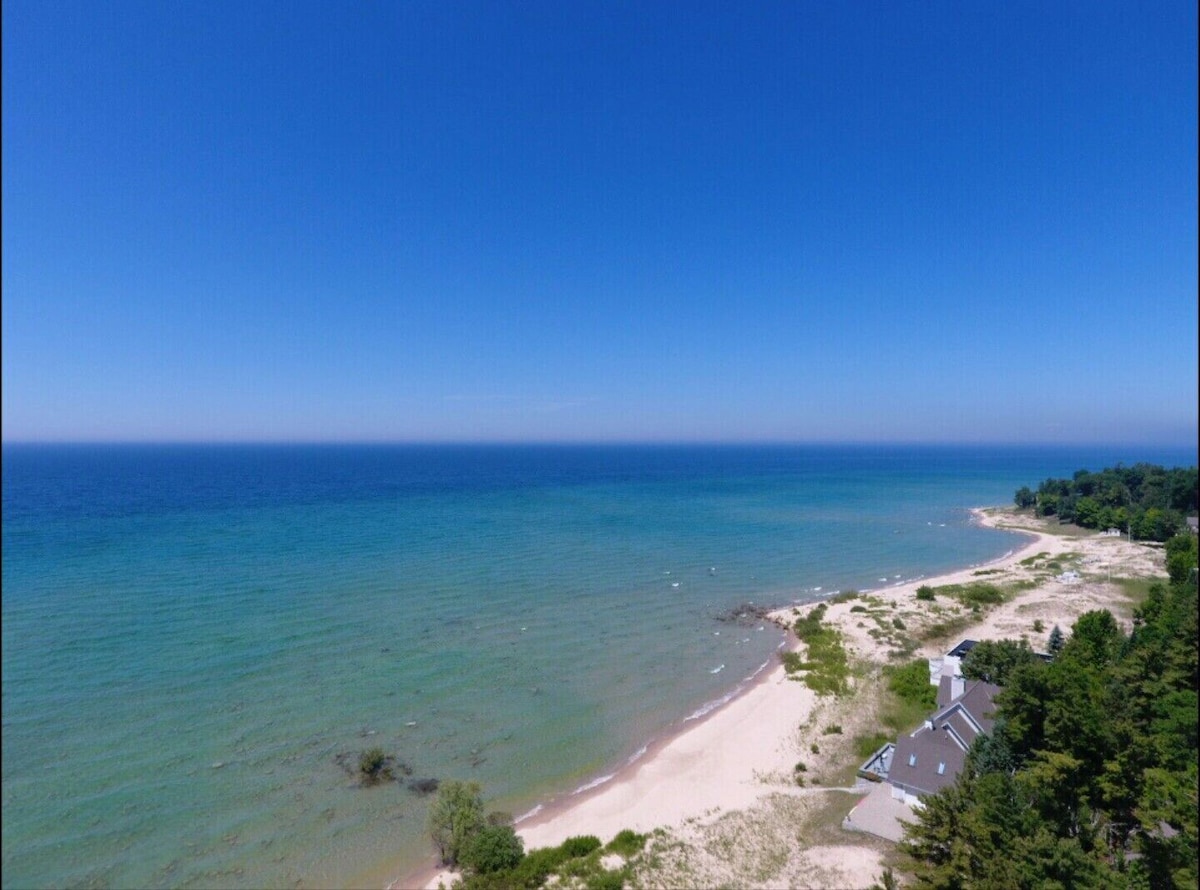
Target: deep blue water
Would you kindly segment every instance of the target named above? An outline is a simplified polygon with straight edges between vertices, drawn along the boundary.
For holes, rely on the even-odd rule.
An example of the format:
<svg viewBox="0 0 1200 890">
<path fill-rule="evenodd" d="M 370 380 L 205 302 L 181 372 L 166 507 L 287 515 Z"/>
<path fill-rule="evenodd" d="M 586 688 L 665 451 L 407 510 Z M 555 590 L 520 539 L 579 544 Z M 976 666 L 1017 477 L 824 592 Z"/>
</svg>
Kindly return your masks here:
<svg viewBox="0 0 1200 890">
<path fill-rule="evenodd" d="M 597 779 L 729 693 L 772 656 L 780 638 L 773 629 L 720 624 L 715 615 L 742 602 L 779 603 L 938 572 L 994 558 L 1014 546 L 1012 537 L 972 525 L 967 507 L 1009 502 L 1016 487 L 1121 461 L 1194 465 L 1195 452 L 1140 448 L 533 446 L 6 446 L 3 452 L 3 886 L 322 886 L 381 880 L 423 861 L 425 800 L 399 784 L 360 790 L 335 759 L 377 744 L 411 764 L 415 776 L 476 778 L 496 805 L 518 813 Z"/>
</svg>

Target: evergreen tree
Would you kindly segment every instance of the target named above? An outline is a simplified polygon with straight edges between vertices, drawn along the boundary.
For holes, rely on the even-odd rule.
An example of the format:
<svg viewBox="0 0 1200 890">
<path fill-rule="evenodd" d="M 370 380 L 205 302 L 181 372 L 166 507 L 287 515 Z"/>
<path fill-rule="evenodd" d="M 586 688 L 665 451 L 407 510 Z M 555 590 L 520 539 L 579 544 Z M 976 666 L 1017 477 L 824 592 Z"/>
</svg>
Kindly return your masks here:
<svg viewBox="0 0 1200 890">
<path fill-rule="evenodd" d="M 1056 624 L 1053 628 L 1048 639 L 1048 653 L 1052 656 L 1057 656 L 1061 651 L 1064 645 L 1065 641 L 1063 633 L 1060 627 Z"/>
</svg>

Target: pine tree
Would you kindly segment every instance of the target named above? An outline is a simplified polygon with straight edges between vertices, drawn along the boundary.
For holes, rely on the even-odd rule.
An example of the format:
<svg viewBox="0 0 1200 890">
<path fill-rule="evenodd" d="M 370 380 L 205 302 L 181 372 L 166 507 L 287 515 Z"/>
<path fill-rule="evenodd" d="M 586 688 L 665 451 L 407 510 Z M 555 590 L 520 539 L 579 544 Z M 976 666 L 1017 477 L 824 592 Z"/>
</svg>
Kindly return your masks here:
<svg viewBox="0 0 1200 890">
<path fill-rule="evenodd" d="M 1063 633 L 1056 623 L 1049 636 L 1048 643 L 1048 651 L 1051 656 L 1057 656 L 1062 649 L 1065 642 Z"/>
</svg>

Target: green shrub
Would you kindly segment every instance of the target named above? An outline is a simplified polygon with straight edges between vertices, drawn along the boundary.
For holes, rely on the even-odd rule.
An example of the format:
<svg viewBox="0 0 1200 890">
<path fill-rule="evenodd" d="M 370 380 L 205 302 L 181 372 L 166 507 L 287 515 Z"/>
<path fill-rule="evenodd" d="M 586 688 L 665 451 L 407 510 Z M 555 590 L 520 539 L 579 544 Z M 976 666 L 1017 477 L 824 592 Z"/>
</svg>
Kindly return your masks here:
<svg viewBox="0 0 1200 890">
<path fill-rule="evenodd" d="M 820 751 L 818 744 L 814 742 L 810 746 L 811 752 L 815 755 L 819 755 Z"/>
<path fill-rule="evenodd" d="M 1036 619 L 1033 623 L 1032 630 L 1037 633 L 1041 633 L 1045 631 L 1045 626 L 1044 622 L 1040 619 Z"/>
<path fill-rule="evenodd" d="M 385 754 L 382 747 L 373 747 L 361 753 L 359 757 L 359 777 L 363 784 L 375 784 L 379 782 L 390 782 L 396 778 L 394 768 L 400 770 L 405 775 L 411 775 L 413 770 L 401 763 L 397 764 L 395 758 Z"/>
<path fill-rule="evenodd" d="M 929 626 L 920 633 L 921 639 L 927 641 L 944 639 L 956 634 L 972 624 L 972 619 L 964 614 L 944 619 Z"/>
<path fill-rule="evenodd" d="M 867 607 L 863 605 L 856 605 L 851 607 L 849 611 L 852 613 L 864 613 L 868 611 Z"/>
<path fill-rule="evenodd" d="M 567 858 L 576 858 L 586 856 L 596 850 L 600 849 L 602 845 L 600 840 L 596 836 L 590 835 L 569 837 L 558 847 L 563 851 Z"/>
<path fill-rule="evenodd" d="M 643 849 L 648 836 L 644 834 L 639 834 L 629 829 L 622 829 L 607 846 L 606 850 L 623 856 L 628 859 Z"/>
<path fill-rule="evenodd" d="M 917 590 L 915 595 L 917 600 L 929 601 L 933 601 L 935 597 L 934 589 L 927 585 L 921 585 Z"/>
<path fill-rule="evenodd" d="M 454 890 L 517 890 L 528 887 L 532 890 L 541 886 L 541 882 L 527 885 L 521 882 L 517 876 L 519 870 L 504 870 L 492 873 L 463 872 L 459 880 L 453 884 Z"/>
<path fill-rule="evenodd" d="M 451 780 L 441 784 L 429 812 L 428 823 L 431 836 L 438 849 L 442 863 L 451 866 L 456 865 L 469 840 L 485 825 L 485 819 L 480 786 L 476 783 Z"/>
<path fill-rule="evenodd" d="M 790 674 L 795 673 L 805 668 L 805 664 L 801 655 L 795 652 L 788 651 L 781 654 L 781 660 L 784 666 L 786 673 Z"/>
<path fill-rule="evenodd" d="M 796 763 L 794 767 L 794 771 L 798 773 L 802 773 L 807 771 L 808 767 L 805 763 L 801 761 Z"/>
<path fill-rule="evenodd" d="M 383 766 L 386 760 L 386 756 L 382 749 L 377 746 L 361 753 L 359 765 L 361 772 L 370 774 L 377 773 Z"/>
<path fill-rule="evenodd" d="M 832 734 L 842 734 L 842 726 L 839 724 L 829 724 L 822 732 L 827 735 Z"/>
<path fill-rule="evenodd" d="M 1006 598 L 1002 590 L 995 585 L 988 583 L 977 582 L 965 586 L 959 595 L 959 599 L 964 603 L 976 607 L 984 605 L 993 605 L 1003 603 Z"/>
<path fill-rule="evenodd" d="M 622 890 L 625 880 L 625 869 L 611 871 L 603 870 L 588 877 L 585 882 L 585 890 Z"/>
<path fill-rule="evenodd" d="M 901 619 L 897 617 L 892 620 L 892 625 L 895 629 L 900 630 L 905 630 L 906 628 L 905 624 Z"/>
<path fill-rule="evenodd" d="M 883 669 L 888 681 L 888 688 L 904 701 L 931 710 L 936 704 L 937 687 L 930 684 L 928 662 L 924 659 L 916 659 L 903 666 L 888 666 Z"/>
<path fill-rule="evenodd" d="M 796 634 L 807 647 L 807 662 L 794 653 L 786 653 L 783 657 L 784 664 L 789 673 L 801 670 L 807 671 L 802 681 L 819 694 L 842 695 L 849 691 L 848 680 L 850 674 L 847 654 L 841 642 L 841 635 L 836 629 L 823 624 L 822 620 L 827 608 L 825 604 L 820 604 L 803 617 L 797 619 L 794 626 Z"/>
<path fill-rule="evenodd" d="M 811 636 L 819 634 L 823 631 L 822 621 L 827 609 L 827 605 L 823 603 L 811 610 L 807 615 L 800 618 L 794 623 L 794 629 L 798 638 L 803 641 L 808 641 Z"/>
<path fill-rule="evenodd" d="M 459 863 L 466 868 L 479 873 L 487 874 L 515 868 L 524 856 L 523 840 L 517 835 L 511 825 L 485 825 L 467 840 L 459 856 Z"/>
<path fill-rule="evenodd" d="M 524 888 L 537 888 L 542 886 L 549 875 L 561 866 L 569 858 L 559 846 L 531 850 L 512 871 L 509 887 Z"/>
</svg>

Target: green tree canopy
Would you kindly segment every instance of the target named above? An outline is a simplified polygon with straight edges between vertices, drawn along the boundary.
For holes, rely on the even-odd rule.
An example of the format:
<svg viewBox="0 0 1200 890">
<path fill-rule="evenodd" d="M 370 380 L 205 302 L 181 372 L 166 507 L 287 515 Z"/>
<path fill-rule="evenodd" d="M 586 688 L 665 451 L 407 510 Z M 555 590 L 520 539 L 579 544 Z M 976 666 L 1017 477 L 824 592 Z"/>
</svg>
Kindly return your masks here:
<svg viewBox="0 0 1200 890">
<path fill-rule="evenodd" d="M 429 830 L 434 843 L 438 848 L 442 864 L 456 865 L 468 843 L 486 824 L 480 786 L 476 783 L 450 780 L 439 785 L 437 796 L 430 809 L 428 819 Z"/>
<path fill-rule="evenodd" d="M 902 846 L 912 860 L 916 886 L 944 888 L 1193 888 L 1197 886 L 1197 725 L 1200 709 L 1198 690 L 1197 587 L 1194 572 L 1167 585 L 1155 584 L 1134 615 L 1133 630 L 1127 637 L 1109 612 L 1088 612 L 1076 621 L 1059 657 L 1047 664 L 1038 659 L 1012 665 L 999 696 L 993 733 L 977 738 L 954 785 L 926 798 Z M 1187 543 L 1176 543 L 1169 552 L 1192 553 Z"/>
<path fill-rule="evenodd" d="M 964 658 L 962 664 L 962 675 L 969 679 L 979 679 L 1001 686 L 1005 685 L 1012 671 L 1020 665 L 1037 661 L 1037 657 L 1025 640 L 1004 639 L 997 641 L 986 640 L 977 643 Z"/>
</svg>

